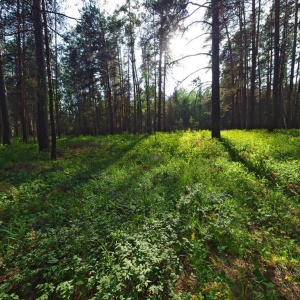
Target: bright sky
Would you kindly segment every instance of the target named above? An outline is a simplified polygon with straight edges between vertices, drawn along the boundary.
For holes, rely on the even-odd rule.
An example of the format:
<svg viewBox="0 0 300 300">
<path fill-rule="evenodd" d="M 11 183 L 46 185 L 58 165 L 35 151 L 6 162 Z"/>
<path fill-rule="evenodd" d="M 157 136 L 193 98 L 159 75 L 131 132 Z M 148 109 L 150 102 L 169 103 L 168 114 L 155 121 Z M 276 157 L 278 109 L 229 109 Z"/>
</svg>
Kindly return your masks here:
<svg viewBox="0 0 300 300">
<path fill-rule="evenodd" d="M 211 84 L 211 70 L 207 68 L 209 64 L 209 56 L 205 55 L 200 55 L 196 56 L 191 56 L 180 61 L 179 65 L 174 68 L 173 75 L 173 81 L 178 82 L 184 81 L 179 85 L 191 89 L 194 87 L 192 82 L 195 78 L 199 77 L 205 88 Z M 206 34 L 201 23 L 196 23 L 182 36 L 180 33 L 171 43 L 171 48 L 175 59 L 199 53 L 208 53 L 211 47 L 205 42 Z M 200 9 L 190 17 L 185 20 L 184 25 L 187 26 L 196 21 L 202 20 L 204 12 L 204 9 Z M 189 9 L 189 13 L 195 10 L 196 7 L 190 5 Z M 199 0 L 194 2 L 202 3 L 203 1 Z"/>
<path fill-rule="evenodd" d="M 191 56 L 180 61 L 177 65 L 173 67 L 168 76 L 167 89 L 166 94 L 171 95 L 176 87 L 184 87 L 191 91 L 195 86 L 191 83 L 195 78 L 200 77 L 201 81 L 204 85 L 204 88 L 209 86 L 211 82 L 211 73 L 210 69 L 207 69 L 209 62 L 209 56 L 203 55 Z M 183 37 L 180 33 L 172 40 L 170 48 L 171 48 L 173 60 L 176 60 L 184 56 L 192 55 L 200 52 L 204 53 L 209 51 L 210 47 L 204 48 L 206 35 L 202 28 L 201 22 L 193 25 L 185 34 Z M 69 0 L 65 12 L 66 15 L 74 17 L 79 17 L 79 10 L 84 2 L 84 0 Z M 98 5 L 108 11 L 113 10 L 118 5 L 126 4 L 126 0 L 98 0 Z M 192 22 L 202 20 L 204 9 L 199 9 L 190 17 L 184 21 L 186 26 L 192 23 Z M 189 11 L 190 13 L 196 9 L 196 6 L 190 6 Z M 195 0 L 196 3 L 203 3 L 203 0 Z M 75 25 L 75 20 L 69 23 Z"/>
</svg>

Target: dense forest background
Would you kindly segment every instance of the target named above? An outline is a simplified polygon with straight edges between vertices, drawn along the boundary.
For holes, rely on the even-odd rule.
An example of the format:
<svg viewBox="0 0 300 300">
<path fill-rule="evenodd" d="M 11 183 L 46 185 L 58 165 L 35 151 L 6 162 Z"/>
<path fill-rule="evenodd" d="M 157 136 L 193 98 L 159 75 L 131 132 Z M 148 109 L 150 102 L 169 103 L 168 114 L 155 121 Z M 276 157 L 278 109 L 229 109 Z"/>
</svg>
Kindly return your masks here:
<svg viewBox="0 0 300 300">
<path fill-rule="evenodd" d="M 25 143 L 32 136 L 37 136 L 40 150 L 48 149 L 51 140 L 55 147 L 56 136 L 66 135 L 100 135 L 126 132 L 137 133 L 191 129 L 214 129 L 218 132 L 222 128 L 267 128 L 271 130 L 277 128 L 299 128 L 300 64 L 298 0 L 244 0 L 220 1 L 154 0 L 127 0 L 125 5 L 116 7 L 114 11 L 109 13 L 96 1 L 90 0 L 84 2 L 78 19 L 73 27 L 67 26 L 71 19 L 63 12 L 61 0 L 2 0 L 0 11 L 0 82 L 1 130 L 4 145 L 11 143 L 12 136 L 22 136 Z M 179 86 L 172 95 L 166 95 L 166 87 L 170 70 L 180 61 L 184 64 L 184 60 L 174 60 L 170 46 L 171 39 L 178 33 L 183 34 L 200 22 L 207 35 L 207 45 L 199 45 L 199 52 L 206 52 L 211 58 L 212 84 L 209 88 L 201 82 L 201 78 L 191 77 L 194 87 L 188 90 Z M 198 10 L 205 11 L 204 18 L 195 21 L 190 17 Z"/>
</svg>

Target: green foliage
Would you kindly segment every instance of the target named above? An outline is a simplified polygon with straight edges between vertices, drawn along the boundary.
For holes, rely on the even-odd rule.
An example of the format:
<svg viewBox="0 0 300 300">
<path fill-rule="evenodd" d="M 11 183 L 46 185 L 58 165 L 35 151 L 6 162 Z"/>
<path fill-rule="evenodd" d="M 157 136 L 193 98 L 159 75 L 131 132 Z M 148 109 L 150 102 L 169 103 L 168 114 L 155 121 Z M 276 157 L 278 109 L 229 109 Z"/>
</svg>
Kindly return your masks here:
<svg viewBox="0 0 300 300">
<path fill-rule="evenodd" d="M 222 133 L 223 141 L 212 140 L 208 131 L 194 132 L 158 133 L 154 135 L 121 135 L 97 137 L 64 138 L 58 141 L 59 160 L 50 162 L 48 153 L 39 153 L 36 144 L 25 145 L 16 140 L 11 147 L 1 147 L 0 177 L 0 299 L 275 299 L 290 298 L 299 288 L 300 267 L 299 230 L 299 163 L 300 135 L 298 130 L 269 132 L 263 131 L 228 131 Z"/>
</svg>

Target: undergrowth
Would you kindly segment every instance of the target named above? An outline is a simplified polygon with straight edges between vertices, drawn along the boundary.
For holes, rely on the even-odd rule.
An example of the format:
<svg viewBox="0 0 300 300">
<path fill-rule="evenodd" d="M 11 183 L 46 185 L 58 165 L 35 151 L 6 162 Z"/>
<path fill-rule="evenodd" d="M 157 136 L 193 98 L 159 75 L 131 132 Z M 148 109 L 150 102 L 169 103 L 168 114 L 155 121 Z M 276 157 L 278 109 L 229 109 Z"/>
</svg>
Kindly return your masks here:
<svg viewBox="0 0 300 300">
<path fill-rule="evenodd" d="M 152 135 L 122 135 L 95 137 L 63 138 L 58 141 L 58 161 L 49 161 L 49 153 L 40 153 L 35 143 L 24 144 L 16 139 L 11 147 L 0 146 L 0 299 L 258 299 L 300 299 L 300 255 L 299 237 L 300 193 L 300 130 L 266 132 L 268 131 L 224 131 L 220 141 L 211 139 L 208 131 L 193 132 L 159 133 Z"/>
</svg>

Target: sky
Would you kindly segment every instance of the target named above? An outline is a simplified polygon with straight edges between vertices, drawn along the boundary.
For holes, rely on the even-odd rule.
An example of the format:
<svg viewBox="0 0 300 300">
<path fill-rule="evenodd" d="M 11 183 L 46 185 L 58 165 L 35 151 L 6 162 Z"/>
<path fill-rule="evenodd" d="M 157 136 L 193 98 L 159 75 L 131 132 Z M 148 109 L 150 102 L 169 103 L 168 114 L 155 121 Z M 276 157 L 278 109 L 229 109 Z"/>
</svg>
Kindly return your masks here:
<svg viewBox="0 0 300 300">
<path fill-rule="evenodd" d="M 204 87 L 209 87 L 211 82 L 211 72 L 208 67 L 209 63 L 209 56 L 203 55 L 193 56 L 180 60 L 169 72 L 167 78 L 168 78 L 166 92 L 169 97 L 174 92 L 175 88 L 181 87 L 191 90 L 196 86 L 192 82 L 195 78 L 199 77 Z M 172 58 L 175 60 L 179 59 L 184 56 L 192 55 L 198 53 L 203 53 L 208 52 L 210 47 L 205 43 L 206 32 L 205 32 L 200 22 L 190 27 L 190 28 L 183 36 L 179 32 L 173 39 L 170 46 Z M 79 11 L 85 0 L 67 0 L 64 14 L 77 18 L 80 16 Z M 126 4 L 126 0 L 98 0 L 98 5 L 105 8 L 108 11 L 112 11 L 118 5 Z M 202 20 L 204 9 L 199 9 L 183 22 L 185 26 L 186 26 L 196 21 Z M 188 9 L 190 14 L 198 7 L 189 5 Z M 193 2 L 200 4 L 206 2 L 202 0 L 196 0 Z M 76 21 L 69 21 L 72 26 L 76 26 Z"/>
</svg>

